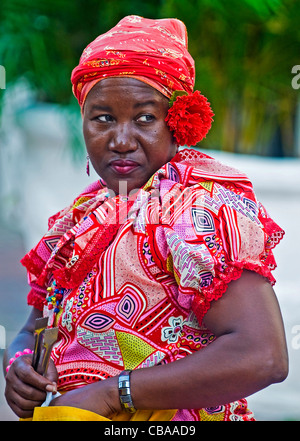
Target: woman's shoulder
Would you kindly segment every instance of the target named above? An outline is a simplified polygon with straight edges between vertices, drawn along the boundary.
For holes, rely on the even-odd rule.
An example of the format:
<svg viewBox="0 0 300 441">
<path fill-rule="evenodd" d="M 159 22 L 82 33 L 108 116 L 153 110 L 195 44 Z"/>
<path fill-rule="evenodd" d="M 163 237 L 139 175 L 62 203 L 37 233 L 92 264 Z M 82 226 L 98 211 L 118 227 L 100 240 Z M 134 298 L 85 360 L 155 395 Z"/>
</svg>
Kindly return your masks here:
<svg viewBox="0 0 300 441">
<path fill-rule="evenodd" d="M 228 164 L 222 162 L 204 153 L 194 149 L 183 149 L 174 157 L 171 163 L 176 163 L 180 166 L 184 166 L 190 168 L 190 176 L 196 181 L 203 178 L 206 179 L 211 179 L 217 181 L 241 181 L 249 183 L 251 182 L 247 175 L 242 171 Z"/>
<path fill-rule="evenodd" d="M 202 152 L 192 149 L 183 149 L 168 163 L 164 167 L 160 172 L 160 182 L 159 186 L 163 197 L 166 194 L 176 190 L 190 194 L 194 193 L 196 194 L 200 191 L 207 190 L 206 196 L 216 199 L 225 197 L 225 193 L 230 198 L 230 194 L 234 194 L 241 198 L 248 198 L 253 201 L 257 202 L 252 183 L 248 176 L 242 171 L 232 166 L 222 162 Z"/>
<path fill-rule="evenodd" d="M 74 198 L 70 204 L 66 206 L 48 218 L 48 228 L 51 228 L 56 221 L 69 213 L 73 213 L 73 215 L 81 213 L 83 216 L 92 204 L 93 206 L 100 197 L 101 199 L 101 194 L 106 192 L 105 187 L 100 179 L 86 186 L 75 198 Z"/>
</svg>

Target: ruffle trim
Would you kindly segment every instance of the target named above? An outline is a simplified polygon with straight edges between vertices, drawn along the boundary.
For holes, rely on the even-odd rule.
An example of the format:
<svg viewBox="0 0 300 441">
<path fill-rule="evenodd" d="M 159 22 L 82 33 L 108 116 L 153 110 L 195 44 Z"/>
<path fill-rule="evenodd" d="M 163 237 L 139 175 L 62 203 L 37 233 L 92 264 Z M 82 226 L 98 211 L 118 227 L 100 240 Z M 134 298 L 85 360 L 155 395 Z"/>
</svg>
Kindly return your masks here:
<svg viewBox="0 0 300 441">
<path fill-rule="evenodd" d="M 216 274 L 212 282 L 209 287 L 201 289 L 201 292 L 195 292 L 192 304 L 192 308 L 198 319 L 200 324 L 201 324 L 205 315 L 210 308 L 212 301 L 217 300 L 226 292 L 230 282 L 240 278 L 244 270 L 247 270 L 255 272 L 267 279 L 272 286 L 276 283 L 276 281 L 269 268 L 263 265 L 254 264 L 250 262 L 240 262 L 236 261 L 231 263 L 225 270 L 221 271 L 216 268 Z"/>
<path fill-rule="evenodd" d="M 31 289 L 27 296 L 27 301 L 28 305 L 32 306 L 37 309 L 41 311 L 43 311 L 43 310 L 45 303 L 45 297 L 33 289 Z"/>
<path fill-rule="evenodd" d="M 273 219 L 268 216 L 264 217 L 260 218 L 260 219 L 264 226 L 264 229 L 266 233 L 269 237 L 269 241 L 267 245 L 267 250 L 271 250 L 277 246 L 283 238 L 285 234 L 285 231 L 280 228 L 273 220 Z"/>
<path fill-rule="evenodd" d="M 20 262 L 27 270 L 29 274 L 36 277 L 35 283 L 39 286 L 43 288 L 48 286 L 50 278 L 51 278 L 55 271 L 65 266 L 71 256 L 72 252 L 72 247 L 70 241 L 74 236 L 67 232 L 60 240 L 59 252 L 55 255 L 49 258 L 47 262 L 41 259 L 35 250 L 36 248 L 32 250 L 26 255 L 22 258 Z"/>
<path fill-rule="evenodd" d="M 35 251 L 35 249 L 33 249 L 21 259 L 20 262 L 27 270 L 27 271 L 33 275 L 37 278 L 40 276 L 42 270 L 40 269 L 43 268 L 46 264 L 46 263 Z"/>
</svg>

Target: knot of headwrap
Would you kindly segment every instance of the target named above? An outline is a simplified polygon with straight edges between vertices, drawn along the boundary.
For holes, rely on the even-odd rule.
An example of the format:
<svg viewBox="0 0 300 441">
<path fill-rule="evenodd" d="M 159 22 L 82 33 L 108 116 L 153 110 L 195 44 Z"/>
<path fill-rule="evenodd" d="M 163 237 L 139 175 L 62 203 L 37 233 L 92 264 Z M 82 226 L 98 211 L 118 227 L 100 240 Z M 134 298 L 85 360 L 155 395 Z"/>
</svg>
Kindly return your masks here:
<svg viewBox="0 0 300 441">
<path fill-rule="evenodd" d="M 104 78 L 117 77 L 128 77 L 135 78 L 148 84 L 170 99 L 175 91 L 184 91 L 186 95 L 185 100 L 186 116 L 198 111 L 199 107 L 195 106 L 195 101 L 199 100 L 198 94 L 193 94 L 193 90 L 195 78 L 195 70 L 194 61 L 187 49 L 187 33 L 184 23 L 176 19 L 161 19 L 155 20 L 134 16 L 129 16 L 124 18 L 112 29 L 104 34 L 99 36 L 84 49 L 77 67 L 73 70 L 71 78 L 74 94 L 82 109 L 88 93 L 95 84 Z M 201 96 L 206 100 L 207 108 L 201 106 L 202 112 L 200 117 L 196 117 L 197 123 L 195 128 L 192 132 L 194 136 L 185 137 L 185 132 L 192 134 L 190 125 L 174 124 L 174 118 L 168 116 L 166 120 L 178 144 L 194 145 L 205 136 L 210 128 L 213 115 L 205 97 Z M 180 100 L 175 99 L 170 101 L 174 106 L 174 111 L 180 104 Z M 200 121 L 205 122 L 199 132 L 199 125 Z M 190 99 L 192 106 L 190 113 L 188 109 Z M 180 134 L 175 132 L 180 129 Z M 210 117 L 210 123 L 206 123 Z"/>
</svg>

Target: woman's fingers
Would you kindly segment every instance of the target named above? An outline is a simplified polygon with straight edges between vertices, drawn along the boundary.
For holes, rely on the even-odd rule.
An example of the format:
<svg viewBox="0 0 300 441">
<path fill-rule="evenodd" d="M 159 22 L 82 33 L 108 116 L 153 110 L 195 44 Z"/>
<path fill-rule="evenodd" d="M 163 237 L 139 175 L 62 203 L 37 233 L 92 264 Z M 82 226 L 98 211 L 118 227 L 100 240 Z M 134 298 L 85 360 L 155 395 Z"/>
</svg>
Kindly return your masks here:
<svg viewBox="0 0 300 441">
<path fill-rule="evenodd" d="M 46 375 L 47 380 L 53 384 L 54 382 L 56 385 L 58 378 L 58 373 L 55 365 L 52 359 L 50 359 Z"/>
<path fill-rule="evenodd" d="M 34 407 L 40 406 L 44 401 L 46 397 L 46 391 L 56 391 L 56 384 L 52 382 L 48 379 L 35 372 L 31 365 L 31 356 L 22 356 L 15 360 L 10 367 L 6 377 L 6 386 L 5 395 L 8 403 L 14 412 L 21 418 L 27 418 L 32 416 Z"/>
<path fill-rule="evenodd" d="M 32 416 L 34 408 L 41 405 L 44 401 L 46 397 L 46 393 L 23 384 L 21 382 L 17 382 L 14 386 L 7 385 L 5 392 L 6 399 L 9 405 L 16 414 L 21 418 L 27 418 Z"/>
</svg>

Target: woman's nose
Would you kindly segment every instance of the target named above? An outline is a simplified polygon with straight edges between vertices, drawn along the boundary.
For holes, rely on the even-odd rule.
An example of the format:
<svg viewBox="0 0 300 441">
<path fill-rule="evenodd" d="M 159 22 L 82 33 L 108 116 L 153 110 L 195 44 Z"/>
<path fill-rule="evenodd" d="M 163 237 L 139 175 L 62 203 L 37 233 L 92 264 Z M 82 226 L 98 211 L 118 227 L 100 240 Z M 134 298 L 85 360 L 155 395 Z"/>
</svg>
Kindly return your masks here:
<svg viewBox="0 0 300 441">
<path fill-rule="evenodd" d="M 135 136 L 134 131 L 129 124 L 118 124 L 114 129 L 109 142 L 109 149 L 122 153 L 136 150 L 138 146 L 138 142 Z"/>
</svg>

